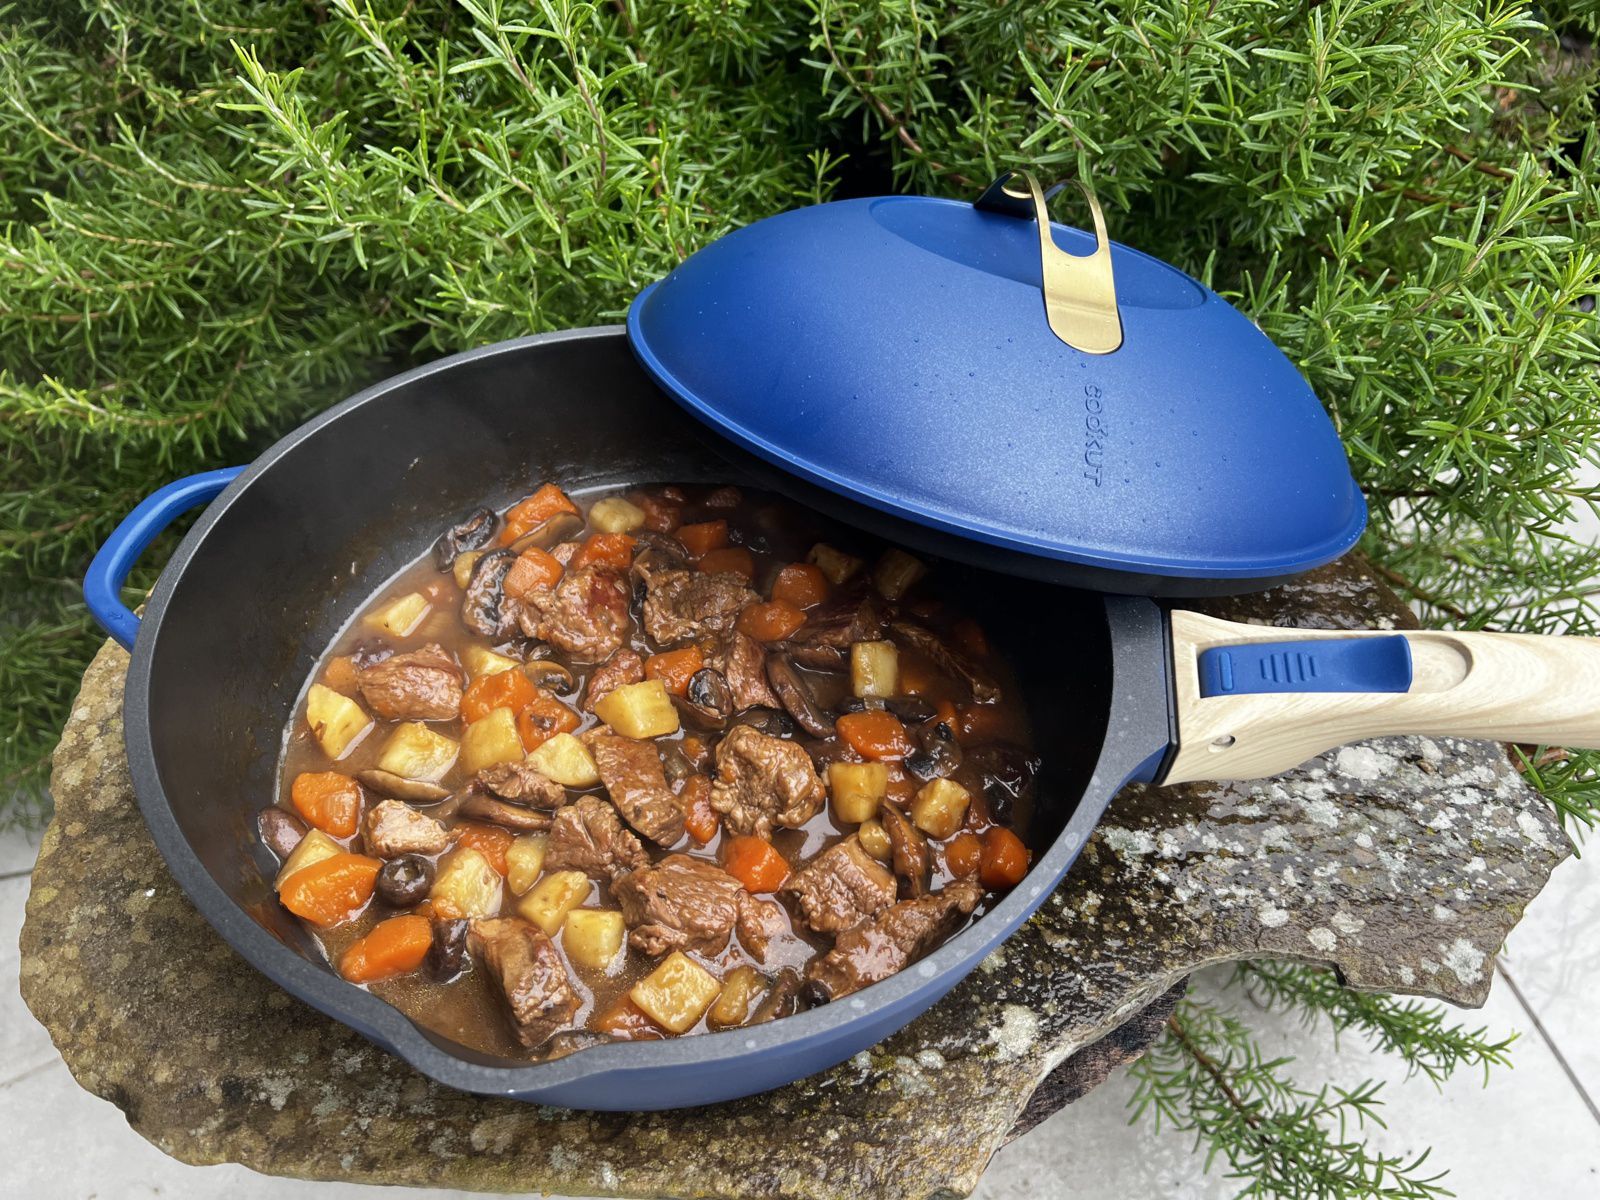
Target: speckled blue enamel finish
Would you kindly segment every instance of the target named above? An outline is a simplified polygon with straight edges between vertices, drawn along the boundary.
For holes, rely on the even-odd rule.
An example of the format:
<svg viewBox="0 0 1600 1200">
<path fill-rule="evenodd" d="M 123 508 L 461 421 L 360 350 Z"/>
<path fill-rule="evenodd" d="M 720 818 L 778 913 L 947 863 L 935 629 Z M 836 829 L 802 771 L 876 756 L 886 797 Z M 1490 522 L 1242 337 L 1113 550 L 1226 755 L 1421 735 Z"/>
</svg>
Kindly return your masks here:
<svg viewBox="0 0 1600 1200">
<path fill-rule="evenodd" d="M 1352 546 L 1365 526 L 1365 506 L 1332 423 L 1303 376 L 1254 324 L 1215 293 L 1169 265 L 1120 244 L 1111 249 L 1125 343 L 1108 356 L 1087 355 L 1059 341 L 1046 323 L 1034 223 L 958 202 L 917 197 L 849 200 L 800 209 L 754 223 L 701 249 L 636 300 L 627 318 L 631 344 L 649 373 L 697 418 L 781 470 L 843 497 L 950 537 L 1059 566 L 1058 580 L 1109 590 L 1194 595 L 1194 580 L 1259 586 L 1332 560 Z M 1093 249 L 1092 235 L 1057 225 L 1052 234 L 1060 248 L 1079 255 Z"/>
</svg>

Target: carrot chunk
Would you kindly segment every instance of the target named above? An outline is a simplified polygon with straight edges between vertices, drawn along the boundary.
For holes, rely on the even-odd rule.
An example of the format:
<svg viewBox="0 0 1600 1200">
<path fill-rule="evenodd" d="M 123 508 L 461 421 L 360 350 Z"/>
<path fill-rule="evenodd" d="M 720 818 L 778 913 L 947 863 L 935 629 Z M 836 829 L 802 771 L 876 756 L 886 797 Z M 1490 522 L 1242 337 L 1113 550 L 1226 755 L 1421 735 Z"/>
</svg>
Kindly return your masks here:
<svg viewBox="0 0 1600 1200">
<path fill-rule="evenodd" d="M 536 690 L 534 695 L 516 714 L 516 726 L 525 751 L 530 753 L 557 734 L 574 732 L 582 722 L 576 712 L 554 696 L 542 690 Z"/>
<path fill-rule="evenodd" d="M 337 772 L 308 772 L 297 775 L 291 786 L 291 802 L 305 822 L 335 837 L 342 838 L 352 836 L 358 828 L 362 802 L 362 789 L 354 779 Z"/>
<path fill-rule="evenodd" d="M 355 693 L 359 685 L 358 673 L 351 656 L 338 656 L 329 661 L 324 672 L 323 681 L 325 685 L 335 691 L 350 695 Z"/>
<path fill-rule="evenodd" d="M 594 564 L 626 572 L 632 562 L 636 539 L 624 533 L 597 533 L 587 538 L 570 563 L 574 569 Z"/>
<path fill-rule="evenodd" d="M 1003 826 L 995 826 L 986 831 L 982 840 L 982 851 L 979 877 L 984 886 L 991 889 L 1010 888 L 1020 882 L 1028 869 L 1029 856 L 1026 847 L 1017 835 Z"/>
<path fill-rule="evenodd" d="M 705 666 L 704 657 L 698 646 L 691 646 L 657 654 L 646 659 L 644 666 L 646 679 L 660 679 L 668 692 L 680 696 L 685 695 L 690 678 Z"/>
<path fill-rule="evenodd" d="M 951 839 L 944 850 L 945 864 L 952 875 L 959 878 L 972 875 L 980 869 L 982 852 L 982 846 L 978 837 L 970 832 L 961 832 Z"/>
<path fill-rule="evenodd" d="M 554 484 L 546 483 L 531 495 L 512 507 L 505 515 L 505 522 L 498 539 L 500 545 L 507 547 L 552 517 L 562 513 L 581 515 L 577 506 Z"/>
<path fill-rule="evenodd" d="M 781 641 L 791 636 L 805 624 L 806 616 L 802 610 L 784 601 L 776 600 L 769 602 L 749 605 L 740 614 L 736 624 L 740 631 L 760 642 Z"/>
<path fill-rule="evenodd" d="M 339 973 L 350 982 L 367 983 L 409 973 L 421 966 L 432 944 L 431 922 L 425 916 L 406 914 L 384 920 L 346 949 L 339 962 Z"/>
<path fill-rule="evenodd" d="M 685 810 L 685 827 L 690 836 L 702 846 L 710 842 L 720 828 L 720 816 L 710 803 L 711 782 L 707 776 L 697 774 L 689 777 L 684 786 L 679 798 Z"/>
<path fill-rule="evenodd" d="M 469 822 L 465 822 L 456 826 L 454 832 L 456 845 L 469 847 L 480 852 L 499 875 L 506 876 L 508 869 L 508 852 L 514 839 L 510 832 L 498 826 Z"/>
<path fill-rule="evenodd" d="M 728 545 L 729 530 L 727 521 L 722 519 L 681 526 L 677 531 L 677 536 L 693 558 L 699 559 L 705 555 Z"/>
<path fill-rule="evenodd" d="M 698 569 L 705 573 L 731 573 L 739 575 L 748 583 L 754 578 L 755 568 L 753 556 L 749 550 L 743 547 L 726 547 L 710 551 L 698 560 Z"/>
<path fill-rule="evenodd" d="M 290 912 L 323 928 L 336 925 L 354 915 L 371 899 L 382 862 L 376 858 L 348 853 L 340 853 L 318 861 L 297 871 L 285 880 L 279 892 L 280 901 Z"/>
<path fill-rule="evenodd" d="M 750 893 L 774 892 L 790 875 L 789 865 L 780 852 L 764 839 L 753 835 L 733 837 L 726 845 L 724 866 L 728 873 L 738 880 Z"/>
<path fill-rule="evenodd" d="M 506 707 L 518 713 L 537 700 L 539 692 L 521 669 L 509 669 L 478 677 L 468 686 L 463 694 L 461 705 L 461 717 L 469 724 L 486 716 L 495 708 Z"/>
<path fill-rule="evenodd" d="M 545 550 L 533 547 L 521 553 L 506 573 L 502 583 L 505 594 L 514 599 L 524 599 L 535 591 L 551 588 L 559 581 L 563 573 L 562 563 Z"/>
<path fill-rule="evenodd" d="M 659 1040 L 666 1036 L 664 1030 L 657 1024 L 625 994 L 613 1006 L 593 1020 L 593 1029 L 624 1040 Z"/>
<path fill-rule="evenodd" d="M 807 609 L 817 606 L 827 598 L 829 591 L 828 579 L 819 566 L 807 563 L 795 563 L 784 567 L 774 581 L 771 598 L 775 601 L 783 601 L 799 609 Z"/>
<path fill-rule="evenodd" d="M 840 716 L 835 723 L 838 734 L 853 750 L 864 758 L 875 761 L 899 761 L 907 757 L 914 749 L 902 722 L 890 713 L 869 710 Z"/>
</svg>

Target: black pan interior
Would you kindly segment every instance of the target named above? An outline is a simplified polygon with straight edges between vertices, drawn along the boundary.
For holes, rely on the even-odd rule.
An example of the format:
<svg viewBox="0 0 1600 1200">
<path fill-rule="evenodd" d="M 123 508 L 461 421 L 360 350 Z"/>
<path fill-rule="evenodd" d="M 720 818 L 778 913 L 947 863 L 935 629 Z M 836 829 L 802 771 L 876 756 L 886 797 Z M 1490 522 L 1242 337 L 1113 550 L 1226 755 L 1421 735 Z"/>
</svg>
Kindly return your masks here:
<svg viewBox="0 0 1600 1200">
<path fill-rule="evenodd" d="M 428 548 L 451 517 L 480 503 L 510 504 L 545 478 L 576 488 L 658 480 L 764 483 L 660 393 L 637 366 L 619 330 L 509 343 L 456 357 L 375 388 L 311 423 L 267 452 L 174 579 L 150 658 L 149 715 L 156 771 L 182 835 L 220 888 L 281 941 L 314 958 L 315 944 L 271 898 L 275 862 L 255 836 L 254 813 L 271 799 L 283 724 L 316 657 L 353 612 L 385 580 Z M 1109 633 L 1100 596 L 951 565 L 970 576 L 970 600 L 1000 648 L 1023 667 L 1038 743 L 1050 763 L 1032 836 L 1040 849 L 1054 838 L 1078 801 L 1100 753 L 1111 689 Z"/>
</svg>

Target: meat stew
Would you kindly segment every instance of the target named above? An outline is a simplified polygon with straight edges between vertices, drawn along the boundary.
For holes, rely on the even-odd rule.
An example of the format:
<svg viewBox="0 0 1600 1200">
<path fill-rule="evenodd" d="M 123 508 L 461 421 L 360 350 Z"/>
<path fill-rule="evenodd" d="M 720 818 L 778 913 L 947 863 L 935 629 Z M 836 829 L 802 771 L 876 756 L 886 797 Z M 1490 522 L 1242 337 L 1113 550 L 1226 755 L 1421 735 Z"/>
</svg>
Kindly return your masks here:
<svg viewBox="0 0 1600 1200">
<path fill-rule="evenodd" d="M 315 667 L 286 735 L 277 804 L 261 813 L 262 840 L 279 859 L 278 901 L 308 926 L 335 969 L 440 1034 L 492 1055 L 547 1058 L 595 1040 L 671 1037 L 756 1023 L 842 997 L 890 976 L 955 933 L 1027 872 L 1026 835 L 1039 766 L 1016 682 L 936 565 L 836 530 L 818 531 L 815 515 L 777 498 L 729 487 L 652 486 L 576 501 L 548 482 L 501 515 L 485 507 L 463 516 L 356 616 Z"/>
</svg>

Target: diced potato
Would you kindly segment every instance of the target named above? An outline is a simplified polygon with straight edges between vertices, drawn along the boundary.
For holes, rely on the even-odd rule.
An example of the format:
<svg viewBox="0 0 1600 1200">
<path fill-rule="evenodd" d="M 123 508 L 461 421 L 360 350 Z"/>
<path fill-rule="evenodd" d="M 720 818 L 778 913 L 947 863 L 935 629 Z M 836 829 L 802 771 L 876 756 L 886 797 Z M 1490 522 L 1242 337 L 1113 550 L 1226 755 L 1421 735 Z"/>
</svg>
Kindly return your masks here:
<svg viewBox="0 0 1600 1200">
<path fill-rule="evenodd" d="M 431 604 L 427 597 L 420 593 L 412 593 L 390 603 L 366 617 L 366 623 L 396 637 L 405 637 L 414 631 L 430 610 Z"/>
<path fill-rule="evenodd" d="M 440 859 L 430 897 L 435 915 L 447 919 L 454 919 L 495 916 L 499 913 L 502 897 L 502 879 L 487 858 L 477 848 L 459 846 Z"/>
<path fill-rule="evenodd" d="M 300 841 L 283 864 L 274 881 L 274 889 L 280 889 L 289 876 L 302 869 L 315 863 L 344 852 L 343 847 L 325 832 L 311 828 Z"/>
<path fill-rule="evenodd" d="M 567 913 L 563 927 L 563 945 L 568 957 L 579 965 L 603 971 L 612 964 L 621 950 L 625 934 L 625 922 L 620 911 L 577 908 Z"/>
<path fill-rule="evenodd" d="M 713 975 L 680 951 L 674 951 L 649 975 L 630 990 L 629 996 L 638 1007 L 659 1024 L 673 1033 L 682 1034 L 694 1026 L 718 996 L 722 985 Z"/>
<path fill-rule="evenodd" d="M 808 561 L 819 568 L 834 586 L 840 586 L 858 572 L 863 564 L 860 558 L 846 554 L 825 543 L 817 543 L 808 554 Z"/>
<path fill-rule="evenodd" d="M 527 762 L 550 779 L 566 787 L 583 788 L 596 786 L 600 781 L 597 765 L 587 746 L 572 733 L 560 733 L 546 740 L 528 756 Z"/>
<path fill-rule="evenodd" d="M 596 502 L 590 510 L 588 515 L 589 523 L 600 531 L 614 533 L 629 533 L 643 526 L 647 515 L 642 509 L 619 497 L 608 497 Z"/>
<path fill-rule="evenodd" d="M 525 753 L 512 710 L 502 705 L 493 709 L 486 715 L 468 725 L 461 741 L 461 757 L 464 770 L 473 773 L 496 764 L 522 761 Z"/>
<path fill-rule="evenodd" d="M 590 895 L 590 880 L 581 871 L 565 870 L 546 875 L 517 905 L 518 914 L 553 937 L 571 911 L 581 905 Z"/>
<path fill-rule="evenodd" d="M 707 1014 L 708 1023 L 714 1027 L 726 1028 L 743 1024 L 747 1018 L 754 1003 L 766 990 L 766 980 L 756 969 L 748 965 L 743 965 L 734 969 L 724 980 L 722 992 Z"/>
<path fill-rule="evenodd" d="M 513 893 L 520 896 L 530 889 L 542 871 L 547 847 L 547 835 L 543 833 L 529 833 L 516 838 L 507 851 L 507 883 Z"/>
<path fill-rule="evenodd" d="M 898 694 L 899 685 L 898 652 L 894 643 L 888 641 L 854 642 L 851 647 L 851 676 L 853 693 L 858 697 L 892 697 Z"/>
<path fill-rule="evenodd" d="M 888 765 L 883 762 L 850 763 L 837 762 L 829 765 L 829 782 L 832 807 L 837 820 L 849 823 L 862 823 L 874 817 L 888 790 Z"/>
<path fill-rule="evenodd" d="M 322 749 L 332 759 L 339 759 L 372 728 L 373 721 L 357 702 L 322 684 L 314 684 L 308 689 L 306 704 L 307 723 Z"/>
<path fill-rule="evenodd" d="M 377 768 L 407 779 L 434 782 L 443 776 L 455 762 L 459 749 L 458 743 L 417 721 L 398 725 L 387 741 L 376 764 Z"/>
<path fill-rule="evenodd" d="M 968 789 L 949 779 L 937 778 L 924 785 L 913 800 L 911 814 L 913 824 L 930 836 L 941 839 L 949 837 L 961 828 L 970 800 Z"/>
<path fill-rule="evenodd" d="M 475 565 L 483 555 L 484 551 L 469 551 L 459 554 L 452 565 L 452 574 L 457 585 L 464 590 L 468 587 Z"/>
<path fill-rule="evenodd" d="M 462 654 L 463 662 L 471 678 L 476 679 L 480 677 L 518 668 L 520 664 L 515 659 L 498 654 L 479 645 L 470 645 Z"/>
<path fill-rule="evenodd" d="M 879 592 L 887 599 L 899 600 L 910 587 L 926 574 L 926 566 L 919 560 L 902 550 L 892 547 L 885 552 L 873 570 L 873 582 Z"/>
<path fill-rule="evenodd" d="M 624 736 L 639 739 L 651 738 L 676 732 L 679 727 L 678 713 L 661 679 L 650 679 L 642 682 L 624 685 L 613 690 L 594 705 L 595 713 L 616 732 Z"/>
<path fill-rule="evenodd" d="M 874 858 L 882 862 L 888 862 L 892 856 L 892 844 L 885 828 L 878 820 L 872 819 L 862 823 L 857 830 L 857 838 L 863 849 Z"/>
</svg>

